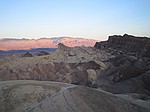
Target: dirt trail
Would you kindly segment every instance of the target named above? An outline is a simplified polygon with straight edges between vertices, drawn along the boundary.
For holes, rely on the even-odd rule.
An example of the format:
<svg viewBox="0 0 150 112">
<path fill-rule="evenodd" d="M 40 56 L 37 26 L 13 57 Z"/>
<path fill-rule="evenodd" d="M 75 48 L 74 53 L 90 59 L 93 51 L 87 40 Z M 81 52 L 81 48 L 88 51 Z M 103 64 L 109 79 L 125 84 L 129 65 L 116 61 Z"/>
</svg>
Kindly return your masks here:
<svg viewBox="0 0 150 112">
<path fill-rule="evenodd" d="M 62 93 L 65 94 L 63 92 L 71 88 L 77 87 L 75 86 L 77 85 L 73 85 L 69 86 L 65 86 L 61 87 L 61 90 L 59 92 L 55 93 L 51 96 L 45 99 L 37 104 L 26 110 L 23 112 L 31 112 L 37 107 L 41 105 L 49 100 L 50 100 L 55 97 Z M 67 101 L 66 100 L 66 102 L 67 102 Z"/>
</svg>

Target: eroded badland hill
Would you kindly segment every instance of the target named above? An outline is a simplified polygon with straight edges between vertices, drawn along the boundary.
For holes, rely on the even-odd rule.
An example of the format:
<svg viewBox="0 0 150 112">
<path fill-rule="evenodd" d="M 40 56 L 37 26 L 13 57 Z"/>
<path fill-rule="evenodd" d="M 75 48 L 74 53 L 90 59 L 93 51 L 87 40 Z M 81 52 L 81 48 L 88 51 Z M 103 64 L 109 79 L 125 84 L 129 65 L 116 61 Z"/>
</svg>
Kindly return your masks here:
<svg viewBox="0 0 150 112">
<path fill-rule="evenodd" d="M 108 41 L 98 42 L 92 47 L 68 47 L 63 44 L 62 43 L 58 44 L 58 50 L 52 53 L 45 55 L 32 55 L 28 56 L 20 55 L 13 55 L 4 57 L 0 59 L 0 92 L 0 106 L 0 111 L 15 112 L 24 112 L 46 112 L 50 111 L 55 112 L 73 112 L 71 111 L 81 112 L 85 111 L 90 112 L 135 112 L 146 112 L 150 111 L 150 43 L 150 39 L 145 37 L 136 37 L 126 34 L 122 36 L 115 35 L 108 38 Z M 39 81 L 32 81 L 37 80 Z"/>
</svg>

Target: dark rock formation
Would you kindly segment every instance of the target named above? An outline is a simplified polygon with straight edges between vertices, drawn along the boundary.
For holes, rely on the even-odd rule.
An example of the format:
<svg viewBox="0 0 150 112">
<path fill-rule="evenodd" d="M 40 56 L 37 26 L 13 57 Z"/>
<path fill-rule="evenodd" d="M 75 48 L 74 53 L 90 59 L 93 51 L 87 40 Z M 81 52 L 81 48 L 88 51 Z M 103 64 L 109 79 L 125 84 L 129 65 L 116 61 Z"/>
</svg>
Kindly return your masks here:
<svg viewBox="0 0 150 112">
<path fill-rule="evenodd" d="M 41 52 L 34 54 L 38 56 L 48 55 L 49 53 L 45 51 L 39 51 Z"/>
<path fill-rule="evenodd" d="M 31 53 L 27 52 L 23 54 L 22 57 L 32 57 L 33 55 Z"/>
<path fill-rule="evenodd" d="M 97 42 L 94 47 L 98 49 L 103 50 L 110 53 L 111 54 L 115 55 L 115 56 L 106 62 L 108 66 L 106 70 L 101 72 L 98 79 L 99 85 L 101 88 L 107 91 L 114 93 L 135 93 L 146 94 L 150 95 L 149 87 L 150 87 L 150 61 L 150 39 L 145 37 L 136 37 L 129 35 L 126 34 L 122 36 L 113 35 L 115 36 L 109 36 L 109 37 L 108 41 L 101 42 Z M 101 80 L 105 78 L 107 81 L 107 83 Z"/>
<path fill-rule="evenodd" d="M 149 58 L 150 56 L 150 39 L 146 37 L 137 37 L 130 35 L 125 34 L 122 36 L 115 35 L 113 36 L 109 36 L 109 37 L 108 41 L 98 42 L 96 43 L 94 47 L 97 48 L 106 50 L 107 49 L 111 49 L 121 51 L 126 53 L 130 53 L 135 55 L 136 56 L 146 57 Z"/>
</svg>

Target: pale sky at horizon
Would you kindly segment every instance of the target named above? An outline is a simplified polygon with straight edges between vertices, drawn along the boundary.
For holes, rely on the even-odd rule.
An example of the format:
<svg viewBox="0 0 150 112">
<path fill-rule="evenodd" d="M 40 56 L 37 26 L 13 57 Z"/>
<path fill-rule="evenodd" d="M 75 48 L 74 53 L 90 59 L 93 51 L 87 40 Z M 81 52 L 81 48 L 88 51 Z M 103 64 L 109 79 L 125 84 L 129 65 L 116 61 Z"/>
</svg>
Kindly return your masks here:
<svg viewBox="0 0 150 112">
<path fill-rule="evenodd" d="M 8 37 L 15 38 L 32 38 L 37 39 L 35 38 L 50 37 L 61 37 L 65 36 L 70 37 L 76 37 L 91 38 L 99 40 L 106 40 L 109 35 L 123 35 L 124 33 L 131 34 L 137 36 L 145 36 L 150 37 L 150 0 L 0 0 L 0 38 L 4 38 Z"/>
</svg>

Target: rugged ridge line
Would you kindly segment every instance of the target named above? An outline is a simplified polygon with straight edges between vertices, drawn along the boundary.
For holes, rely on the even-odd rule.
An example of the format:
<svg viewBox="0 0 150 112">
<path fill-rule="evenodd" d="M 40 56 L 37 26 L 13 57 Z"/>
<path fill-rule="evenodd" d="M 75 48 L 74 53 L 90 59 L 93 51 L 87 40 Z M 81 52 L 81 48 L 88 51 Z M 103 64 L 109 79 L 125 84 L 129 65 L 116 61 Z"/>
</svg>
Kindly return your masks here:
<svg viewBox="0 0 150 112">
<path fill-rule="evenodd" d="M 108 49 L 113 50 L 117 50 L 121 51 L 125 53 L 133 53 L 131 54 L 139 57 L 150 57 L 150 38 L 146 37 L 136 37 L 131 35 L 125 34 L 123 36 L 117 35 L 109 36 L 109 39 L 107 41 L 97 42 L 96 43 L 94 46 L 96 48 L 105 50 Z"/>
</svg>

